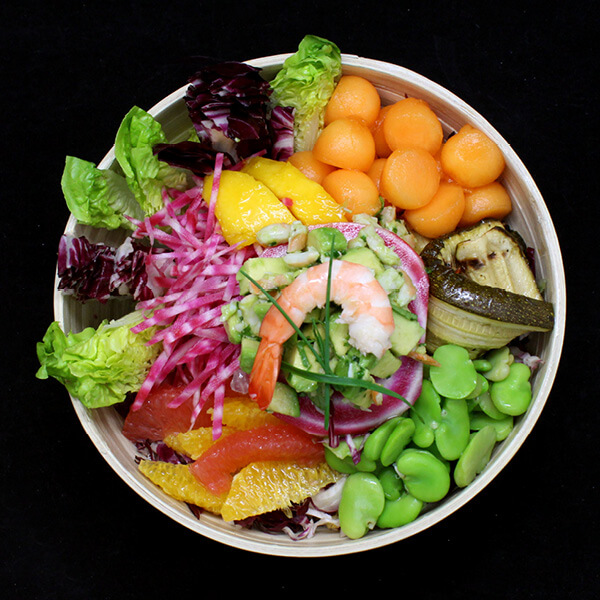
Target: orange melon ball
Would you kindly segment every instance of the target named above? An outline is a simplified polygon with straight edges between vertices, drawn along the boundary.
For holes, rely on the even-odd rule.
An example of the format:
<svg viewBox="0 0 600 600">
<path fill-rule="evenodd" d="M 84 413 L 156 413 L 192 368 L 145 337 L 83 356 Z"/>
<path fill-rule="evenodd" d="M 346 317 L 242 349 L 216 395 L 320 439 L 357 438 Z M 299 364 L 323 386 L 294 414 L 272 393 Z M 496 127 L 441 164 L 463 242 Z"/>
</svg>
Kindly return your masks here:
<svg viewBox="0 0 600 600">
<path fill-rule="evenodd" d="M 341 77 L 327 105 L 323 121 L 327 124 L 341 118 L 355 118 L 370 127 L 375 121 L 379 113 L 381 103 L 378 91 L 372 83 L 362 76 L 347 75 Z"/>
<path fill-rule="evenodd" d="M 441 162 L 443 170 L 455 181 L 465 187 L 470 188 L 480 187 L 489 184 L 498 178 L 504 169 L 505 161 L 501 151 L 497 144 L 481 131 L 467 124 L 462 127 L 458 132 L 446 141 L 441 150 Z"/>
<path fill-rule="evenodd" d="M 510 196 L 502 184 L 498 182 L 493 182 L 487 185 L 472 189 L 465 189 L 465 208 L 458 226 L 467 226 L 472 225 L 486 218 L 503 219 L 512 211 L 512 204 Z"/>
<path fill-rule="evenodd" d="M 325 177 L 322 183 L 323 188 L 343 207 L 348 210 L 351 216 L 358 214 L 367 214 L 372 216 L 376 214 L 381 210 L 382 204 L 377 187 L 369 175 L 361 171 L 342 169 L 338 169 Z"/>
<path fill-rule="evenodd" d="M 380 190 L 383 197 L 398 208 L 403 209 L 415 209 L 425 205 L 431 200 L 438 189 L 440 181 L 440 175 L 438 171 L 436 161 L 430 153 L 418 147 L 407 146 L 395 149 L 386 160 L 381 176 Z"/>
<path fill-rule="evenodd" d="M 386 158 L 376 158 L 371 167 L 367 172 L 375 184 L 378 190 L 380 190 L 381 176 L 386 162 Z"/>
<path fill-rule="evenodd" d="M 419 208 L 405 211 L 403 217 L 411 228 L 419 234 L 427 238 L 435 238 L 450 232 L 456 228 L 462 216 L 465 205 L 465 197 L 463 189 L 459 184 L 442 182 L 432 199 L 429 203 Z"/>
<path fill-rule="evenodd" d="M 375 143 L 376 155 L 379 157 L 386 158 L 391 154 L 391 150 L 385 138 L 383 127 L 383 123 L 386 115 L 393 105 L 388 105 L 381 108 L 377 118 L 371 129 Z"/>
<path fill-rule="evenodd" d="M 311 151 L 301 151 L 293 153 L 287 161 L 297 168 L 308 178 L 320 184 L 325 176 L 332 172 L 335 168 L 316 159 Z"/>
<path fill-rule="evenodd" d="M 383 130 L 386 142 L 393 151 L 401 146 L 410 145 L 421 147 L 433 155 L 439 150 L 443 141 L 443 131 L 441 123 L 426 101 L 410 97 L 394 103 L 386 115 L 383 124 Z"/>
<path fill-rule="evenodd" d="M 318 137 L 313 148 L 313 154 L 316 159 L 322 162 L 338 168 L 359 170 L 366 172 L 371 166 L 375 158 L 375 146 L 372 133 L 364 123 L 352 118 L 342 118 L 334 121 L 325 127 Z"/>
</svg>

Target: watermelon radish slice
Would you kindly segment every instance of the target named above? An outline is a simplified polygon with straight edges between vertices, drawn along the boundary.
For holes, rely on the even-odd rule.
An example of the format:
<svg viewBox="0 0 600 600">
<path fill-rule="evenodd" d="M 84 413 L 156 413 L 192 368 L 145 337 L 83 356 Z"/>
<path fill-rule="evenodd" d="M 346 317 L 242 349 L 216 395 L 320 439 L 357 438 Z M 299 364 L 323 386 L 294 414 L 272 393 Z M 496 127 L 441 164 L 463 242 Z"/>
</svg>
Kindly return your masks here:
<svg viewBox="0 0 600 600">
<path fill-rule="evenodd" d="M 371 430 L 390 418 L 406 411 L 409 407 L 407 403 L 390 396 L 385 396 L 381 405 L 362 410 L 343 399 L 341 395 L 332 396 L 334 431 L 336 435 L 358 435 Z M 416 290 L 416 298 L 407 307 L 416 315 L 420 325 L 426 329 L 429 289 L 429 281 L 420 256 L 402 239 L 388 230 L 381 228 L 376 229 L 387 246 L 393 249 L 400 256 L 402 270 L 411 278 Z M 422 381 L 422 363 L 403 356 L 401 368 L 387 380 L 377 380 L 380 384 L 404 397 L 408 403 L 413 404 L 420 394 Z M 306 397 L 300 397 L 300 417 L 277 416 L 282 419 L 313 435 L 326 436 L 323 413 Z M 348 241 L 355 238 L 364 226 L 356 223 L 335 223 L 331 224 L 310 226 L 309 229 L 326 226 L 335 228 L 342 232 Z M 261 256 L 268 257 L 283 256 L 286 252 L 286 245 L 280 245 L 265 250 Z"/>
</svg>

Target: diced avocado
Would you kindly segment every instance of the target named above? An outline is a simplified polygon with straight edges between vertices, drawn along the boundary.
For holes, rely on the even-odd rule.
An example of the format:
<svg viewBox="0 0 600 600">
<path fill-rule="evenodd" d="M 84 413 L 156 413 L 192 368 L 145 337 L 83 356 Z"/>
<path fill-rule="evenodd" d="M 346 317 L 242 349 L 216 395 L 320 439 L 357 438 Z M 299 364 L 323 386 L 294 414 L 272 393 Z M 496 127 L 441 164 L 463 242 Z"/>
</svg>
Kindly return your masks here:
<svg viewBox="0 0 600 600">
<path fill-rule="evenodd" d="M 364 235 L 368 247 L 374 251 L 381 262 L 386 265 L 396 265 L 400 263 L 400 258 L 396 252 L 393 249 L 386 246 L 384 241 L 378 233 L 373 225 L 368 225 L 361 230 L 361 235 Z"/>
<path fill-rule="evenodd" d="M 341 256 L 342 260 L 363 265 L 372 270 L 376 278 L 383 274 L 384 266 L 377 256 L 375 252 L 369 248 L 365 247 L 356 247 L 351 249 L 350 249 Z"/>
<path fill-rule="evenodd" d="M 242 298 L 239 302 L 239 306 L 244 323 L 249 327 L 250 331 L 253 335 L 258 335 L 260 327 L 261 320 L 256 313 L 254 309 L 256 304 L 259 302 L 258 297 L 254 295 L 249 295 Z"/>
<path fill-rule="evenodd" d="M 377 279 L 380 284 L 388 294 L 390 302 L 395 309 L 404 309 L 415 297 L 415 290 L 413 285 L 407 283 L 405 274 L 393 267 L 386 267 L 382 274 Z"/>
<path fill-rule="evenodd" d="M 232 302 L 222 308 L 222 318 L 224 326 L 230 342 L 238 345 L 241 342 L 243 329 L 246 327 L 239 309 L 238 302 Z"/>
<path fill-rule="evenodd" d="M 375 377 L 386 379 L 395 373 L 400 367 L 402 363 L 401 359 L 397 357 L 390 351 L 386 351 L 380 360 L 371 368 L 370 373 Z"/>
<path fill-rule="evenodd" d="M 266 411 L 296 417 L 300 416 L 300 409 L 297 392 L 289 386 L 277 381 L 272 398 L 272 399 L 267 408 Z"/>
<path fill-rule="evenodd" d="M 321 227 L 310 230 L 307 237 L 307 246 L 315 248 L 322 257 L 330 257 L 332 252 L 333 245 L 333 254 L 336 258 L 346 251 L 347 247 L 347 241 L 343 234 L 337 229 L 330 227 Z"/>
<path fill-rule="evenodd" d="M 302 342 L 288 346 L 285 352 L 284 360 L 289 364 L 299 369 L 320 373 L 324 373 L 312 351 Z M 308 393 L 313 392 L 318 388 L 318 383 L 295 373 L 287 373 L 286 378 L 289 385 L 299 393 Z"/>
<path fill-rule="evenodd" d="M 341 312 L 331 316 L 330 323 L 330 340 L 333 348 L 336 355 L 342 357 L 350 350 L 349 337 L 349 327 L 347 323 L 340 322 L 339 320 Z"/>
<path fill-rule="evenodd" d="M 394 332 L 391 337 L 391 342 L 392 346 L 391 351 L 397 356 L 404 356 L 414 349 L 419 342 L 425 330 L 420 325 L 416 319 L 411 319 L 404 316 L 393 310 L 393 315 L 395 326 Z"/>
<path fill-rule="evenodd" d="M 295 277 L 295 270 L 289 267 L 285 262 L 282 257 L 257 257 L 248 259 L 242 266 L 242 270 L 246 272 L 250 277 L 268 289 L 273 289 L 277 287 L 282 287 L 292 282 Z M 240 293 L 243 295 L 253 292 L 250 280 L 243 275 L 241 271 L 237 273 L 236 278 L 240 287 Z M 274 285 L 267 285 L 270 279 Z"/>
<path fill-rule="evenodd" d="M 252 369 L 260 341 L 246 336 L 241 339 L 240 364 L 240 369 L 246 373 L 250 373 Z"/>
<path fill-rule="evenodd" d="M 253 310 L 260 320 L 261 322 L 272 305 L 269 301 L 259 299 L 253 306 Z"/>
<path fill-rule="evenodd" d="M 361 365 L 358 360 L 353 360 L 350 351 L 347 355 L 339 359 L 336 365 L 334 373 L 338 376 L 369 381 L 374 381 L 368 369 Z M 336 385 L 335 388 L 349 401 L 358 406 L 366 408 L 371 404 L 371 394 L 369 390 L 356 386 L 352 386 Z"/>
</svg>

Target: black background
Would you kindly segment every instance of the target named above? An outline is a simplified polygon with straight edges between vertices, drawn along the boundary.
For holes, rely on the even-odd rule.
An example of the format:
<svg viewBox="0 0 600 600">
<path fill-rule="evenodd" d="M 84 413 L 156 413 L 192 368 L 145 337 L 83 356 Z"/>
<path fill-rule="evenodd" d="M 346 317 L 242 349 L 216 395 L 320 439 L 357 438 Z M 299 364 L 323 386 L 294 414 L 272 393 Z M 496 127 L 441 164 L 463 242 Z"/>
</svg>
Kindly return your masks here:
<svg viewBox="0 0 600 600">
<path fill-rule="evenodd" d="M 597 52 L 598 20 L 591 2 L 497 3 L 424 2 L 120 2 L 43 3 L 4 2 L 0 11 L 1 117 L 1 168 L 2 235 L 1 272 L 3 388 L 0 423 L 0 597 L 7 598 L 79 599 L 203 597 L 207 593 L 273 596 L 283 593 L 307 597 L 388 592 L 407 598 L 594 598 L 600 590 L 598 538 L 598 389 L 596 384 L 598 325 L 598 183 Z M 53 319 L 52 294 L 57 245 L 68 216 L 59 185 L 66 154 L 98 162 L 112 145 L 119 122 L 134 103 L 146 109 L 185 83 L 197 54 L 239 60 L 293 51 L 307 32 L 334 40 L 344 52 L 396 63 L 420 73 L 454 92 L 487 118 L 519 154 L 544 195 L 560 239 L 567 277 L 569 304 L 566 342 L 554 389 L 536 427 L 514 459 L 476 498 L 444 521 L 410 539 L 377 550 L 337 558 L 303 559 L 268 557 L 234 549 L 194 534 L 161 514 L 130 490 L 104 461 L 81 428 L 64 389 L 55 381 L 36 381 L 35 345 Z"/>
</svg>

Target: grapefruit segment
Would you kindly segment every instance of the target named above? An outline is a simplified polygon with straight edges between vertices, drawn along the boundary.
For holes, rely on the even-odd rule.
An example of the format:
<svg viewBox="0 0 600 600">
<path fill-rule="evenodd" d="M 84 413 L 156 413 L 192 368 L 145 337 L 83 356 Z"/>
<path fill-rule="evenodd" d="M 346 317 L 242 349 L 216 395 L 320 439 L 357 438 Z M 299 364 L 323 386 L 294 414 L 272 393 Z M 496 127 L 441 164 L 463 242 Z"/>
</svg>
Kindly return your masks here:
<svg viewBox="0 0 600 600">
<path fill-rule="evenodd" d="M 250 463 L 260 461 L 293 461 L 299 464 L 310 465 L 324 461 L 324 451 L 322 445 L 314 442 L 311 436 L 291 425 L 282 424 L 280 425 L 266 425 L 243 431 L 237 431 L 221 438 L 190 465 L 190 470 L 199 482 L 216 495 L 226 494 L 231 487 L 233 475 Z"/>
</svg>

